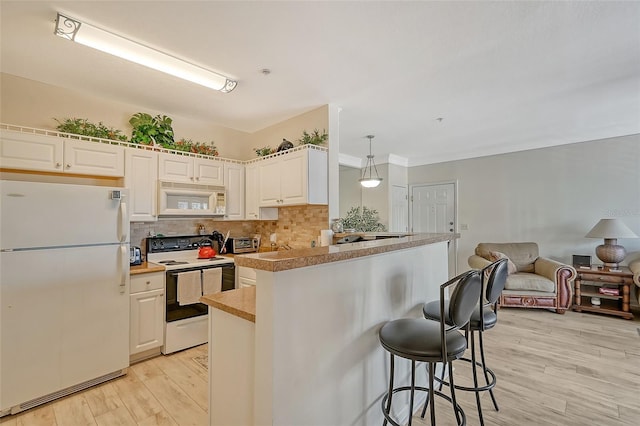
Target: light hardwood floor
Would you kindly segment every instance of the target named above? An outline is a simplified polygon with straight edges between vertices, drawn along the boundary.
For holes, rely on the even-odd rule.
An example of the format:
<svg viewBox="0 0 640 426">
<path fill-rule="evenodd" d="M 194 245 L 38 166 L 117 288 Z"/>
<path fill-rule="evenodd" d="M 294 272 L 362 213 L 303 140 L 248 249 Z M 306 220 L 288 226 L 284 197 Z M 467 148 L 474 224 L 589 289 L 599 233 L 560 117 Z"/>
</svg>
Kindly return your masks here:
<svg viewBox="0 0 640 426">
<path fill-rule="evenodd" d="M 494 411 L 488 395 L 482 397 L 486 425 L 546 425 L 579 426 L 640 425 L 640 312 L 635 312 L 636 317 L 633 321 L 593 314 L 569 312 L 562 316 L 545 310 L 501 309 L 496 328 L 485 333 L 485 347 L 489 364 L 499 378 L 495 392 L 500 408 L 499 412 Z M 0 419 L 1 426 L 134 425 L 190 425 L 203 426 L 207 424 L 207 371 L 192 358 L 207 354 L 207 346 L 203 345 L 168 356 L 162 356 L 133 365 L 126 376 L 20 414 Z M 467 415 L 467 425 L 479 425 L 473 393 L 457 392 L 460 402 Z M 444 403 L 437 402 L 438 426 L 453 425 L 451 408 Z M 458 362 L 454 373 L 458 384 L 470 384 L 467 363 Z M 430 423 L 416 416 L 413 424 L 420 426 Z"/>
</svg>

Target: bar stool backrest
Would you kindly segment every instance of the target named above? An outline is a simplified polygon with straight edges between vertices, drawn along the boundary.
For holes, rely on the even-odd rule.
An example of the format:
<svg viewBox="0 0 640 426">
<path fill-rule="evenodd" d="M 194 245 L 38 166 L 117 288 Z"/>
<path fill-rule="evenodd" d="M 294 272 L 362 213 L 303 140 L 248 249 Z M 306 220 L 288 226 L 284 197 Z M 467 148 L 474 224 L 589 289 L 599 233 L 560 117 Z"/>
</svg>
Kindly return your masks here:
<svg viewBox="0 0 640 426">
<path fill-rule="evenodd" d="M 449 317 L 446 323 L 455 329 L 459 329 L 465 326 L 468 322 L 474 310 L 478 305 L 482 289 L 482 282 L 480 272 L 475 269 L 461 275 L 450 297 L 448 313 Z"/>
<path fill-rule="evenodd" d="M 495 304 L 500 296 L 505 287 L 506 281 L 508 274 L 508 259 L 504 258 L 496 261 L 486 267 L 485 269 L 489 269 L 489 274 L 486 287 L 485 296 L 489 306 Z"/>
</svg>

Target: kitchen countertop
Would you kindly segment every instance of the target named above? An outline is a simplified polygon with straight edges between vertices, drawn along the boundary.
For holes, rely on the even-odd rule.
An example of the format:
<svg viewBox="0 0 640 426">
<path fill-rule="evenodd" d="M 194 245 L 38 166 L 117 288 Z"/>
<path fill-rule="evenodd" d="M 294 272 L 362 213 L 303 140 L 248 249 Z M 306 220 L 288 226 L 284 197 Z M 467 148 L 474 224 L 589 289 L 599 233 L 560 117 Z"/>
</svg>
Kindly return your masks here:
<svg viewBox="0 0 640 426">
<path fill-rule="evenodd" d="M 254 285 L 233 290 L 226 291 L 203 296 L 200 299 L 201 302 L 218 309 L 244 319 L 255 323 L 256 301 L 256 290 Z"/>
<path fill-rule="evenodd" d="M 236 256 L 234 260 L 236 265 L 273 272 L 281 271 L 340 261 L 414 247 L 452 240 L 459 238 L 460 234 L 448 233 L 419 233 L 403 237 L 364 241 L 353 243 L 312 248 L 285 250 L 255 253 Z M 381 235 L 386 233 L 377 233 Z"/>
<path fill-rule="evenodd" d="M 165 267 L 162 265 L 144 261 L 141 265 L 130 266 L 130 275 L 134 275 L 155 272 L 161 272 L 165 271 Z"/>
</svg>

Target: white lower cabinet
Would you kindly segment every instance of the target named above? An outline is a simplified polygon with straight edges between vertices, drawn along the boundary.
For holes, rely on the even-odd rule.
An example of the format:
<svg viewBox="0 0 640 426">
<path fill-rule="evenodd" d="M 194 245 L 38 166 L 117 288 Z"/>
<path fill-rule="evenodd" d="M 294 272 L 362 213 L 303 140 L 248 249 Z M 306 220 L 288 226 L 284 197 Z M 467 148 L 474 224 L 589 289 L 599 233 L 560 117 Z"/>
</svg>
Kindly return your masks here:
<svg viewBox="0 0 640 426">
<path fill-rule="evenodd" d="M 237 288 L 241 288 L 248 287 L 256 285 L 256 273 L 255 269 L 247 267 L 236 267 L 237 273 Z"/>
<path fill-rule="evenodd" d="M 130 309 L 130 356 L 153 349 L 159 348 L 164 344 L 165 282 L 165 272 L 150 273 L 131 276 Z"/>
</svg>

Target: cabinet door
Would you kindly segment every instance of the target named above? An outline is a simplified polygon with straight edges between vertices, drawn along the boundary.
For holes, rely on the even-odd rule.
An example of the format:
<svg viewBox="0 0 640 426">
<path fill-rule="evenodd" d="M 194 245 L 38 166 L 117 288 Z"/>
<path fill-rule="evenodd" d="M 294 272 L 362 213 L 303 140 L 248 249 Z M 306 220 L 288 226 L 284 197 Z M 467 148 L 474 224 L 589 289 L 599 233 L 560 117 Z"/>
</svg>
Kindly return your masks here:
<svg viewBox="0 0 640 426">
<path fill-rule="evenodd" d="M 259 164 L 259 176 L 258 180 L 259 196 L 259 206 L 277 206 L 281 205 L 281 191 L 280 187 L 281 175 L 281 162 L 274 160 L 266 160 Z"/>
<path fill-rule="evenodd" d="M 244 166 L 240 164 L 225 164 L 226 198 L 226 211 L 225 218 L 229 219 L 238 220 L 244 219 L 244 201 L 245 173 Z"/>
<path fill-rule="evenodd" d="M 69 173 L 120 177 L 124 176 L 124 147 L 120 146 L 69 139 L 64 139 L 64 171 Z"/>
<path fill-rule="evenodd" d="M 149 221 L 157 221 L 157 216 L 156 210 L 157 206 L 157 195 L 158 153 L 141 149 L 130 148 L 126 148 L 125 153 L 125 173 L 124 184 L 129 190 L 129 198 L 130 219 L 132 222 Z"/>
<path fill-rule="evenodd" d="M 163 328 L 164 322 L 163 318 L 164 306 L 164 290 L 154 290 L 130 295 L 130 355 L 159 347 L 163 345 Z"/>
<path fill-rule="evenodd" d="M 4 168 L 56 172 L 63 172 L 63 139 L 57 137 L 24 133 L 2 130 L 0 133 L 0 167 Z"/>
<path fill-rule="evenodd" d="M 194 179 L 196 183 L 221 186 L 224 185 L 224 163 L 217 160 L 194 158 Z"/>
<path fill-rule="evenodd" d="M 158 155 L 158 179 L 166 181 L 186 183 L 194 183 L 194 162 L 192 157 L 182 156 L 176 154 L 160 153 Z"/>
<path fill-rule="evenodd" d="M 245 215 L 246 219 L 251 220 L 259 219 L 259 172 L 257 164 L 254 163 L 245 167 Z"/>
<path fill-rule="evenodd" d="M 308 185 L 307 166 L 307 157 L 306 152 L 297 152 L 281 157 L 280 164 L 281 193 L 280 195 L 281 205 L 290 205 L 303 204 L 307 203 L 307 189 Z"/>
</svg>

